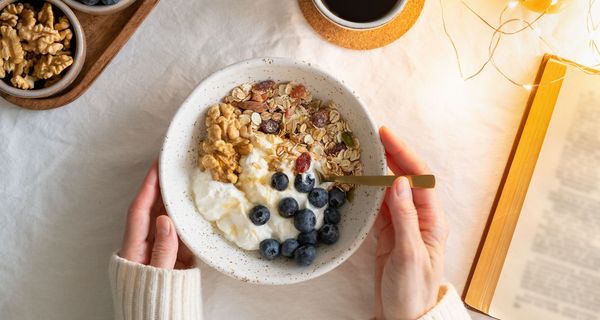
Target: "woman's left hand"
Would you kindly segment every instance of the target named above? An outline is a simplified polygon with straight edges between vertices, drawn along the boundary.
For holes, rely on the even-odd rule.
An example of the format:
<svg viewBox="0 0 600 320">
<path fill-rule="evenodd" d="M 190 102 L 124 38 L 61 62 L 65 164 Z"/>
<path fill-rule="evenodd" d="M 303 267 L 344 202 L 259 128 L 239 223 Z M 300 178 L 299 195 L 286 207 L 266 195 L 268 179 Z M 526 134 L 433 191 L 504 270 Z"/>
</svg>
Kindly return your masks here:
<svg viewBox="0 0 600 320">
<path fill-rule="evenodd" d="M 190 268 L 193 263 L 193 256 L 189 250 L 178 238 L 173 222 L 167 215 L 160 192 L 158 174 L 158 163 L 155 161 L 148 173 L 139 192 L 128 211 L 127 223 L 122 246 L 118 256 L 130 261 L 159 268 L 172 269 L 183 269 Z"/>
</svg>

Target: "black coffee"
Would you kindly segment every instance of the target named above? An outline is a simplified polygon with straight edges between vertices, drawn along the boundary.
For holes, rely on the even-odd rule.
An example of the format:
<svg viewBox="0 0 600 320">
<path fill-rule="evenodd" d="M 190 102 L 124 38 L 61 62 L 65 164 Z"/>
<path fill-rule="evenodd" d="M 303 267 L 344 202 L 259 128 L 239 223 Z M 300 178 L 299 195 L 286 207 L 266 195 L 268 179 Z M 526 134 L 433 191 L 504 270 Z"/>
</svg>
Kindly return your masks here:
<svg viewBox="0 0 600 320">
<path fill-rule="evenodd" d="M 337 16 L 345 20 L 356 22 L 371 22 L 383 17 L 386 14 L 392 10 L 399 0 L 323 0 L 324 4 Z"/>
</svg>

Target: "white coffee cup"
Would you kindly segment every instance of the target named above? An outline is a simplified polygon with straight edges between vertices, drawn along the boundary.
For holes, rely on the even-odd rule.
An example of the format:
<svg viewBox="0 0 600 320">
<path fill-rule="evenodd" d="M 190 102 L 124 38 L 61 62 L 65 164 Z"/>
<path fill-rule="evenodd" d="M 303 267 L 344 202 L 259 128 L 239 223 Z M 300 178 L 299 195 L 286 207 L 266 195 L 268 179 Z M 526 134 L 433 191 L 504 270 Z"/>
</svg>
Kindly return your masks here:
<svg viewBox="0 0 600 320">
<path fill-rule="evenodd" d="M 325 4 L 323 0 L 313 0 L 314 5 L 323 16 L 330 21 L 335 24 L 339 26 L 347 29 L 356 30 L 366 30 L 378 28 L 383 26 L 391 21 L 400 14 L 408 0 L 397 0 L 397 2 L 385 15 L 378 19 L 373 21 L 365 22 L 356 22 L 347 20 L 340 17 L 333 13 Z"/>
</svg>

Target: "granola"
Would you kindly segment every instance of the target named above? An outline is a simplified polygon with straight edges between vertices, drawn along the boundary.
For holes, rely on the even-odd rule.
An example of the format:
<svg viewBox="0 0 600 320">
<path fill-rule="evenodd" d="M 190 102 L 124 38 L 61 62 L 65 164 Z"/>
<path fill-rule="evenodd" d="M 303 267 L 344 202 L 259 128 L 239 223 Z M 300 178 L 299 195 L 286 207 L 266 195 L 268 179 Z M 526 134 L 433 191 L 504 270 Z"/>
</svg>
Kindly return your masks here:
<svg viewBox="0 0 600 320">
<path fill-rule="evenodd" d="M 324 175 L 361 175 L 363 171 L 360 143 L 347 122 L 342 116 L 336 103 L 332 101 L 326 102 L 313 98 L 311 93 L 304 85 L 293 82 L 277 82 L 270 80 L 253 83 L 245 83 L 233 89 L 228 96 L 224 97 L 222 103 L 209 108 L 206 119 L 208 137 L 201 142 L 199 167 L 203 170 L 209 170 L 214 180 L 223 182 L 236 183 L 241 172 L 240 158 L 252 151 L 252 135 L 257 132 L 279 136 L 284 141 L 277 145 L 273 156 L 268 159 L 270 170 L 276 171 L 284 161 L 294 161 L 303 153 L 310 153 L 312 157 L 324 164 L 321 169 Z M 354 187 L 345 183 L 337 186 L 344 191 L 349 191 Z"/>
</svg>

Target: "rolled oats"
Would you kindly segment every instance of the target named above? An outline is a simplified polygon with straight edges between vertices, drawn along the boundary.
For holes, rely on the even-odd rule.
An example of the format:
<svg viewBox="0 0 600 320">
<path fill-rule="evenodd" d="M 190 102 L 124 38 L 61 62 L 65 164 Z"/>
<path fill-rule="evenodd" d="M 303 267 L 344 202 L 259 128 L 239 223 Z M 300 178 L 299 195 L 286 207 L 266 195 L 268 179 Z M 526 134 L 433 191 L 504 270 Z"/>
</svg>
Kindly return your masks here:
<svg viewBox="0 0 600 320">
<path fill-rule="evenodd" d="M 313 137 L 309 134 L 308 133 L 305 137 L 304 135 L 304 140 L 303 138 L 304 143 L 308 145 L 312 145 L 314 142 L 314 141 Z"/>
<path fill-rule="evenodd" d="M 262 112 L 260 115 L 260 116 L 263 122 L 264 121 L 271 120 L 272 116 L 272 114 L 268 112 Z"/>
<path fill-rule="evenodd" d="M 251 114 L 251 121 L 254 125 L 258 125 L 257 126 L 261 124 L 262 120 L 261 116 L 257 113 L 255 112 Z"/>
<path fill-rule="evenodd" d="M 278 121 L 278 122 L 282 121 L 283 117 L 283 114 L 279 112 L 274 112 L 272 116 L 272 118 L 274 121 Z"/>
<path fill-rule="evenodd" d="M 340 118 L 340 113 L 336 110 L 331 110 L 329 114 L 329 119 L 331 123 L 335 123 L 339 122 Z"/>
<path fill-rule="evenodd" d="M 248 97 L 248 93 L 244 92 L 240 87 L 236 87 L 232 92 L 231 96 L 235 99 L 232 101 L 243 101 Z"/>
</svg>

